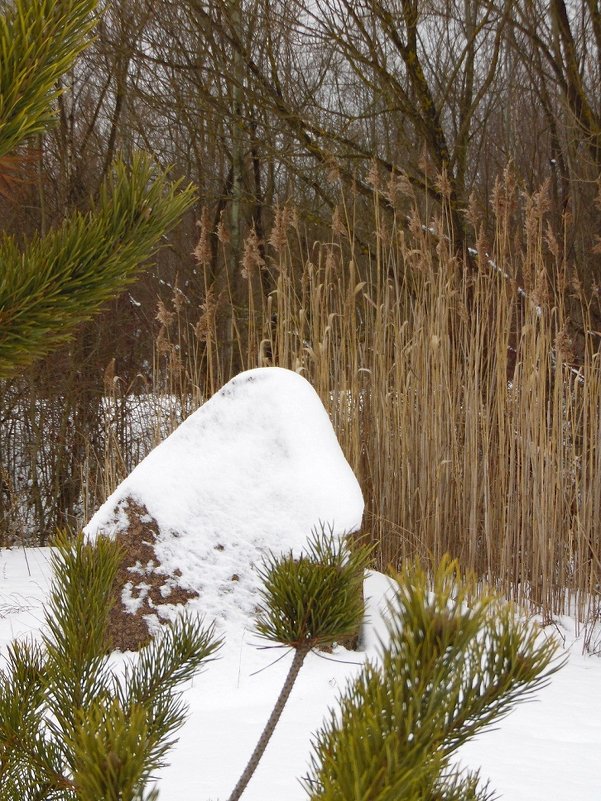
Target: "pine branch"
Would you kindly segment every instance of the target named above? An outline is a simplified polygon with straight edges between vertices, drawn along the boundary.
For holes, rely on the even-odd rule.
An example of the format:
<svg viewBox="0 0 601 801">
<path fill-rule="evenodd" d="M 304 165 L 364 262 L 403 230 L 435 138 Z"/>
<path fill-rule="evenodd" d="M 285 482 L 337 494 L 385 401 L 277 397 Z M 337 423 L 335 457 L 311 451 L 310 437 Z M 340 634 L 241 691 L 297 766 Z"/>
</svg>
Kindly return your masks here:
<svg viewBox="0 0 601 801">
<path fill-rule="evenodd" d="M 94 13 L 98 0 L 15 0 L 6 14 L 0 16 L 0 144 L 0 158 L 11 152 L 27 137 L 44 130 L 54 118 L 52 103 L 61 92 L 60 79 L 72 66 L 77 56 L 88 45 L 88 35 L 95 25 Z"/>
<path fill-rule="evenodd" d="M 357 547 L 351 548 L 322 525 L 320 530 L 314 529 L 304 552 L 297 560 L 292 554 L 268 557 L 258 572 L 264 584 L 261 590 L 262 598 L 256 624 L 257 632 L 267 640 L 296 648 L 328 646 L 357 634 L 364 612 L 363 579 L 370 557 L 370 549 Z"/>
<path fill-rule="evenodd" d="M 160 633 L 139 652 L 139 657 L 135 665 L 126 668 L 123 679 L 115 684 L 115 694 L 126 714 L 133 714 L 138 707 L 147 710 L 146 718 L 147 734 L 145 764 L 142 776 L 145 780 L 151 773 L 164 765 L 164 757 L 175 742 L 174 735 L 183 724 L 187 709 L 175 687 L 189 680 L 215 656 L 223 641 L 216 637 L 214 625 L 204 626 L 202 620 L 184 616 L 173 623 L 165 625 Z"/>
<path fill-rule="evenodd" d="M 120 547 L 113 541 L 100 537 L 94 545 L 84 543 L 81 537 L 73 543 L 61 542 L 54 560 L 54 580 L 46 613 L 46 630 L 42 648 L 31 645 L 12 645 L 6 670 L 0 672 L 0 801 L 155 801 L 157 795 L 145 789 L 152 772 L 162 765 L 186 712 L 177 685 L 194 675 L 219 646 L 210 627 L 204 628 L 200 621 L 185 619 L 174 624 L 142 651 L 136 664 L 126 669 L 123 677 L 113 672 L 108 659 L 107 621 L 113 596 L 113 584 L 120 557 Z"/>
<path fill-rule="evenodd" d="M 54 579 L 46 610 L 46 630 L 42 637 L 46 653 L 46 703 L 53 715 L 47 724 L 59 741 L 66 734 L 70 736 L 77 725 L 79 710 L 86 708 L 100 699 L 106 699 L 110 693 L 110 674 L 108 670 L 108 650 L 107 629 L 109 616 L 113 601 L 112 589 L 121 556 L 119 545 L 106 538 L 100 538 L 94 545 L 85 543 L 81 535 L 73 544 L 64 539 L 58 542 L 58 550 L 52 557 Z"/>
<path fill-rule="evenodd" d="M 156 251 L 161 238 L 193 201 L 193 190 L 189 187 L 178 193 L 178 184 L 170 183 L 164 174 L 156 171 L 148 159 L 138 155 L 128 171 L 123 163 L 116 166 L 114 176 L 104 184 L 96 208 L 87 214 L 77 214 L 65 221 L 61 227 L 44 237 L 35 237 L 22 255 L 16 242 L 9 236 L 0 240 L 0 379 L 7 377 L 64 342 L 78 324 L 90 318 L 102 305 L 134 280 L 140 271 L 140 265 Z"/>
<path fill-rule="evenodd" d="M 389 644 L 382 647 L 381 664 L 368 663 L 360 676 L 341 697 L 339 714 L 334 712 L 315 738 L 311 773 L 304 783 L 312 801 L 431 801 L 460 798 L 486 799 L 488 791 L 477 788 L 474 777 L 457 777 L 449 767 L 449 760 L 458 747 L 484 728 L 498 721 L 510 708 L 544 685 L 561 664 L 553 663 L 557 645 L 551 641 L 538 644 L 538 632 L 516 617 L 515 609 L 492 596 L 472 600 L 472 586 L 460 578 L 456 563 L 443 561 L 431 587 L 423 570 L 407 568 L 398 578 L 398 589 L 389 609 Z"/>
<path fill-rule="evenodd" d="M 247 764 L 228 801 L 238 801 L 253 775 L 276 727 L 307 655 L 312 648 L 327 646 L 354 635 L 358 632 L 364 614 L 363 577 L 371 555 L 368 548 L 351 548 L 323 525 L 313 531 L 304 553 L 297 560 L 292 553 L 282 556 L 268 555 L 259 571 L 264 583 L 261 593 L 263 599 L 259 610 L 256 627 L 259 634 L 270 641 L 291 647 L 296 651 L 285 682 L 263 731 Z"/>
</svg>

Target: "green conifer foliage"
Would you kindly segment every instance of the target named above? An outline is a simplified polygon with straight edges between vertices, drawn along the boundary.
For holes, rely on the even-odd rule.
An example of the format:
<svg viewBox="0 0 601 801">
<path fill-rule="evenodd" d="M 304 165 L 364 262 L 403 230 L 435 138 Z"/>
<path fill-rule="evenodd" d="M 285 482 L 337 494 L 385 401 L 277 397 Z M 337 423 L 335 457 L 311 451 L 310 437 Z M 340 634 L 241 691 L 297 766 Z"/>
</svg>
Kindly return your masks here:
<svg viewBox="0 0 601 801">
<path fill-rule="evenodd" d="M 101 190 L 99 199 L 89 213 L 71 216 L 57 230 L 35 238 L 23 249 L 10 237 L 0 235 L 0 379 L 6 378 L 65 341 L 76 326 L 96 313 L 102 304 L 119 292 L 137 276 L 141 264 L 155 252 L 163 235 L 193 202 L 194 194 L 190 186 L 183 189 L 151 165 L 148 159 L 138 155 L 127 168 L 118 163 Z M 27 137 L 40 132 L 54 120 L 54 102 L 60 91 L 60 80 L 85 46 L 95 21 L 96 0 L 15 0 L 0 17 L 0 166 Z"/>
<path fill-rule="evenodd" d="M 158 173 L 147 158 L 137 155 L 129 168 L 117 163 L 113 176 L 103 186 L 98 203 L 88 214 L 74 214 L 57 229 L 42 237 L 34 237 L 23 254 L 13 238 L 0 235 L 0 378 L 6 377 L 65 341 L 76 325 L 91 317 L 107 301 L 137 277 L 140 266 L 155 250 L 162 234 L 176 222 L 191 202 L 192 190 L 177 191 L 178 185 L 169 183 L 165 175 Z"/>
<path fill-rule="evenodd" d="M 311 773 L 304 783 L 311 801 L 483 801 L 490 797 L 486 788 L 478 787 L 477 776 L 457 774 L 449 761 L 458 748 L 482 729 L 499 720 L 514 705 L 544 685 L 561 664 L 553 661 L 558 646 L 551 640 L 539 641 L 539 632 L 518 616 L 514 607 L 490 595 L 472 600 L 473 587 L 461 579 L 456 563 L 445 560 L 437 572 L 431 588 L 426 575 L 420 568 L 406 569 L 398 576 L 398 588 L 389 608 L 389 643 L 381 646 L 381 661 L 367 664 L 358 679 L 347 688 L 340 701 L 340 710 L 332 713 L 314 740 Z"/>
<path fill-rule="evenodd" d="M 370 550 L 364 547 L 351 547 L 322 526 L 312 532 L 303 553 L 296 559 L 292 554 L 268 556 L 259 571 L 263 584 L 261 591 L 261 600 L 256 626 L 258 633 L 269 642 L 306 650 L 326 646 L 357 634 L 365 610 L 362 590 L 364 575 L 370 560 Z"/>
<path fill-rule="evenodd" d="M 165 756 L 175 741 L 174 734 L 183 723 L 186 711 L 176 687 L 191 677 L 213 656 L 220 645 L 212 627 L 186 617 L 167 627 L 123 671 L 116 671 L 109 659 L 109 645 L 106 632 L 114 581 L 119 562 L 119 547 L 111 540 L 100 538 L 96 545 L 84 544 L 81 538 L 73 545 L 62 543 L 54 559 L 54 581 L 46 613 L 46 625 L 41 644 L 14 641 L 9 650 L 7 666 L 0 674 L 0 801 L 55 799 L 62 801 L 148 801 L 156 795 L 146 789 L 153 772 L 165 763 Z"/>
<path fill-rule="evenodd" d="M 363 578 L 370 559 L 370 549 L 363 547 L 352 547 L 322 527 L 313 531 L 303 554 L 296 559 L 293 554 L 268 556 L 259 572 L 263 582 L 261 593 L 262 599 L 256 625 L 258 633 L 268 641 L 294 649 L 294 657 L 284 684 L 270 716 L 245 769 L 230 796 L 228 801 L 238 801 L 257 767 L 283 711 L 307 654 L 314 648 L 328 646 L 357 634 L 364 615 Z"/>
<path fill-rule="evenodd" d="M 459 747 L 543 686 L 562 664 L 556 660 L 557 646 L 519 616 L 512 606 L 492 595 L 476 595 L 474 586 L 460 577 L 456 563 L 445 560 L 431 582 L 423 569 L 408 566 L 397 578 L 398 586 L 388 608 L 388 633 L 378 661 L 368 662 L 357 679 L 343 693 L 338 711 L 332 711 L 314 740 L 310 773 L 303 782 L 311 801 L 491 801 L 491 791 L 480 784 L 478 774 L 459 772 L 450 761 Z M 62 544 L 54 561 L 55 574 L 41 644 L 13 642 L 0 678 L 0 801 L 56 799 L 63 801 L 154 801 L 156 792 L 147 788 L 152 773 L 163 764 L 185 715 L 177 687 L 212 657 L 219 646 L 212 629 L 184 617 L 149 644 L 136 660 L 117 673 L 111 666 L 106 628 L 120 553 L 116 543 L 101 538 L 96 545 Z M 360 586 L 369 555 L 365 550 L 353 550 L 323 533 L 313 535 L 305 556 L 269 557 L 262 570 L 264 585 L 258 629 L 268 640 L 294 648 L 294 661 L 262 736 L 231 798 L 240 798 L 275 728 L 308 650 L 346 636 L 357 628 L 364 612 Z"/>
<path fill-rule="evenodd" d="M 60 79 L 71 67 L 75 59 L 86 46 L 88 36 L 94 26 L 97 0 L 13 0 L 0 19 L 0 158 L 14 150 L 26 137 L 44 130 L 54 117 L 52 102 L 60 93 Z"/>
</svg>

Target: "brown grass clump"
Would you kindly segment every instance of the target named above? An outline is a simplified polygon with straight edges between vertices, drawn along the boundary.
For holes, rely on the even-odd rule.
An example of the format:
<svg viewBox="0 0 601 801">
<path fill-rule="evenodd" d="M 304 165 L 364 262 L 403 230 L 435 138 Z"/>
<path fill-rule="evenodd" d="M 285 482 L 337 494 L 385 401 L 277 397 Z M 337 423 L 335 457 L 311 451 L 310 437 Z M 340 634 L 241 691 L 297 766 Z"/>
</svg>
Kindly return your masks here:
<svg viewBox="0 0 601 801">
<path fill-rule="evenodd" d="M 128 498 L 123 509 L 129 520 L 129 527 L 117 534 L 115 539 L 121 546 L 123 558 L 115 580 L 114 589 L 115 602 L 109 618 L 108 636 L 112 649 L 127 650 L 137 650 L 148 642 L 151 636 L 145 616 L 156 615 L 159 607 L 166 604 L 184 604 L 189 600 L 198 596 L 196 592 L 184 589 L 176 583 L 181 574 L 169 575 L 163 570 L 155 552 L 154 545 L 159 533 L 158 523 L 148 514 L 147 508 Z M 131 584 L 131 596 L 141 600 L 135 614 L 126 609 L 122 601 L 122 594 L 126 584 Z M 165 587 L 170 588 L 166 594 Z"/>
</svg>

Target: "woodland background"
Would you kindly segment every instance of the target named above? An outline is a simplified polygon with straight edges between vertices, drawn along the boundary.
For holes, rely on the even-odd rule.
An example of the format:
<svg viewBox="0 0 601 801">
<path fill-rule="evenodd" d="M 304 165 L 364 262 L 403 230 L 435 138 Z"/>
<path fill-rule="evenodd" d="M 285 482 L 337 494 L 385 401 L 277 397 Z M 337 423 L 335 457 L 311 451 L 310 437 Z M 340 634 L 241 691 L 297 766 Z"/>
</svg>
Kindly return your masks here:
<svg viewBox="0 0 601 801">
<path fill-rule="evenodd" d="M 181 221 L 144 277 L 64 347 L 19 376 L 0 383 L 0 543 L 46 544 L 58 528 L 78 528 L 138 461 L 188 413 L 241 369 L 272 364 L 302 371 L 321 395 L 366 498 L 365 535 L 377 542 L 381 567 L 415 555 L 436 561 L 447 551 L 504 591 L 549 614 L 569 608 L 585 626 L 599 616 L 601 569 L 601 377 L 599 372 L 601 257 L 601 6 L 598 0 L 372 1 L 182 0 L 118 0 L 103 5 L 93 41 L 67 76 L 58 104 L 58 124 L 1 161 L 0 212 L 3 230 L 20 240 L 55 227 L 72 209 L 87 209 L 117 155 L 130 162 L 139 149 L 150 153 L 160 165 L 197 186 L 197 204 Z"/>
</svg>

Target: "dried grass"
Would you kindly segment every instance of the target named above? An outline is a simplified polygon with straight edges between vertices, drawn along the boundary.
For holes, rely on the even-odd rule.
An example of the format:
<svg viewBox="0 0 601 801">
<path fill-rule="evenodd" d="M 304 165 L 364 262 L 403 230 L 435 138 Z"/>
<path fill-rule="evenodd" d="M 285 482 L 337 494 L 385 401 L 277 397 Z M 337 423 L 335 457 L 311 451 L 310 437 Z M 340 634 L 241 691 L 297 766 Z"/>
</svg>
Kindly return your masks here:
<svg viewBox="0 0 601 801">
<path fill-rule="evenodd" d="M 378 546 L 379 564 L 385 569 L 417 554 L 435 565 L 446 552 L 515 599 L 549 617 L 569 610 L 584 622 L 597 610 L 601 577 L 601 376 L 596 338 L 586 333 L 586 298 L 580 296 L 584 329 L 576 356 L 574 323 L 565 310 L 563 293 L 569 268 L 562 249 L 548 231 L 544 190 L 520 204 L 510 174 L 496 192 L 497 229 L 490 256 L 477 252 L 467 265 L 458 259 L 445 233 L 445 213 L 425 226 L 415 209 L 409 226 L 377 213 L 374 255 L 363 254 L 340 221 L 354 215 L 338 208 L 332 239 L 304 252 L 296 228 L 278 222 L 278 238 L 265 260 L 274 288 L 259 308 L 229 309 L 235 320 L 254 311 L 247 338 L 236 343 L 243 369 L 270 363 L 299 371 L 313 384 L 329 411 L 343 449 L 362 486 L 366 501 L 366 528 Z M 216 342 L 211 357 L 221 380 L 229 378 Z M 216 388 L 203 371 L 194 381 L 208 398 Z M 523 210 L 522 228 L 516 231 L 518 208 Z M 527 292 L 518 285 L 525 278 Z"/>
<path fill-rule="evenodd" d="M 531 198 L 522 198 L 509 171 L 494 191 L 495 233 L 485 254 L 485 236 L 475 227 L 479 252 L 459 260 L 447 236 L 446 212 L 429 219 L 414 206 L 408 217 L 373 209 L 373 247 L 367 248 L 352 237 L 356 212 L 340 201 L 329 240 L 307 246 L 292 206 L 281 207 L 267 242 L 261 243 L 252 231 L 246 249 L 246 301 L 211 282 L 208 269 L 199 270 L 203 300 L 197 307 L 180 294 L 162 312 L 150 397 L 160 399 L 156 410 L 174 405 L 168 429 L 226 382 L 236 370 L 274 364 L 301 372 L 316 389 L 330 414 L 342 447 L 363 488 L 366 503 L 365 528 L 378 547 L 379 567 L 397 566 L 417 554 L 434 565 L 447 552 L 512 598 L 527 603 L 547 617 L 570 610 L 582 623 L 598 615 L 601 581 L 601 375 L 598 337 L 590 329 L 587 298 L 566 257 L 565 232 L 548 232 L 544 190 Z M 111 384 L 119 400 L 103 453 L 94 453 L 99 479 L 89 496 L 91 508 L 104 498 L 130 466 L 132 437 L 125 388 L 114 378 Z M 205 214 L 198 253 L 200 268 L 208 257 Z M 230 243 L 220 224 L 223 263 L 231 263 Z M 148 411 L 144 429 L 160 434 L 158 420 Z M 478 227 L 478 215 L 473 208 L 468 218 Z M 405 191 L 403 204 L 413 202 Z"/>
</svg>

